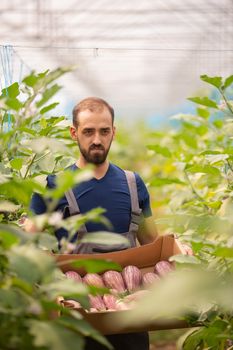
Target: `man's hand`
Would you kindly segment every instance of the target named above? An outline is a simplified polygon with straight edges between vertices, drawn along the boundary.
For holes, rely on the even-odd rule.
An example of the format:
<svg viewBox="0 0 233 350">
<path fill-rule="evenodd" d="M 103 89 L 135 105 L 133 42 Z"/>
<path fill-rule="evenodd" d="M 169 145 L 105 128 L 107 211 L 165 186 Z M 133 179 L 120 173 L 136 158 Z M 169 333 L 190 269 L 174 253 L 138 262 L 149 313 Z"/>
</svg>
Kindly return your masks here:
<svg viewBox="0 0 233 350">
<path fill-rule="evenodd" d="M 34 233 L 38 232 L 38 230 L 34 222 L 25 216 L 19 219 L 19 224 L 21 228 L 25 231 L 29 233 Z"/>
<path fill-rule="evenodd" d="M 138 235 L 137 233 L 137 238 L 140 244 L 142 245 L 146 244 L 151 243 L 158 237 L 158 234 L 155 223 L 154 222 L 154 218 L 152 217 L 148 217 L 150 218 L 143 219 L 139 226 Z"/>
</svg>

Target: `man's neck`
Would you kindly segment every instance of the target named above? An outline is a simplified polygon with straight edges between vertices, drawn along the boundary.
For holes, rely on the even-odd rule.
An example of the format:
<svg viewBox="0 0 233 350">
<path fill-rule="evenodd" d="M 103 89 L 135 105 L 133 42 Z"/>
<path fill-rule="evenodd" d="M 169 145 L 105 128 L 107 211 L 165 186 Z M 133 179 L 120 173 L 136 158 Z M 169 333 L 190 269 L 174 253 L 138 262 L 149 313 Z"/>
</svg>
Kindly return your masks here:
<svg viewBox="0 0 233 350">
<path fill-rule="evenodd" d="M 105 176 L 106 173 L 109 167 L 109 161 L 107 160 L 105 160 L 105 162 L 101 164 L 97 165 L 95 165 L 94 170 L 94 176 L 96 179 L 100 179 Z M 76 163 L 77 167 L 81 169 L 85 168 L 85 167 L 90 164 L 84 160 L 85 159 L 79 158 Z"/>
</svg>

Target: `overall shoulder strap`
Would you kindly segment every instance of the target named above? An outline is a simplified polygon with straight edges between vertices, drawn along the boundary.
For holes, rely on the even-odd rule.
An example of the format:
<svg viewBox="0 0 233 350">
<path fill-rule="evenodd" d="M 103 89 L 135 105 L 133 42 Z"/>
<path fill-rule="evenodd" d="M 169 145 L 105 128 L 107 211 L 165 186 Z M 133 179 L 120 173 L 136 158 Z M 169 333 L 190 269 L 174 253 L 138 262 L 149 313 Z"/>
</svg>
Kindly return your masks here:
<svg viewBox="0 0 233 350">
<path fill-rule="evenodd" d="M 128 234 L 128 238 L 132 247 L 136 247 L 136 239 L 141 219 L 141 211 L 142 211 L 139 206 L 139 202 L 138 195 L 136 179 L 135 175 L 132 171 L 124 170 L 125 173 L 129 189 L 131 201 L 131 217 L 129 229 Z"/>
<path fill-rule="evenodd" d="M 131 203 L 132 213 L 134 213 L 140 215 L 141 211 L 141 210 L 139 207 L 139 203 L 137 187 L 135 174 L 132 171 L 124 170 L 126 177 L 129 189 L 131 199 Z"/>
<path fill-rule="evenodd" d="M 70 216 L 76 215 L 80 214 L 80 209 L 76 198 L 72 189 L 69 190 L 65 192 L 65 196 L 69 205 L 69 210 Z M 78 231 L 78 237 L 81 239 L 87 231 L 85 224 L 81 226 Z"/>
<path fill-rule="evenodd" d="M 76 199 L 72 189 L 69 190 L 65 192 L 65 196 L 67 200 L 69 207 L 69 211 L 71 216 L 74 215 L 80 214 L 80 210 Z"/>
</svg>

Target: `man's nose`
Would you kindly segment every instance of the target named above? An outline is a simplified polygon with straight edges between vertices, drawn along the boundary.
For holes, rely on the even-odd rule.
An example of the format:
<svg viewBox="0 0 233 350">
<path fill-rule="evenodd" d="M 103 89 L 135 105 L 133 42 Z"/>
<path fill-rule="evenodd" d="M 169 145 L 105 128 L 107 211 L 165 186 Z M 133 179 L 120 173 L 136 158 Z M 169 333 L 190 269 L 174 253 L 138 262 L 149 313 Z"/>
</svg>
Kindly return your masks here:
<svg viewBox="0 0 233 350">
<path fill-rule="evenodd" d="M 97 132 L 94 137 L 93 144 L 97 145 L 101 144 L 101 141 L 100 136 Z"/>
</svg>

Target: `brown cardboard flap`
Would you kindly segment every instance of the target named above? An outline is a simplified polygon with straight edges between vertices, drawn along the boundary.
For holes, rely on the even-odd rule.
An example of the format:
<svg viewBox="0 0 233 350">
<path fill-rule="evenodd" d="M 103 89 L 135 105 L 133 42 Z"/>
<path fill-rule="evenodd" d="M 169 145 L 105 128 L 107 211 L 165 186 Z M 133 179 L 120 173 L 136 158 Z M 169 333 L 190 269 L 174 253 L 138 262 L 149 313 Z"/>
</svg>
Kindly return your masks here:
<svg viewBox="0 0 233 350">
<path fill-rule="evenodd" d="M 58 264 L 63 272 L 70 270 L 78 271 L 82 275 L 86 272 L 82 269 L 72 267 L 71 260 L 90 259 L 104 259 L 113 261 L 119 263 L 123 267 L 130 265 L 135 265 L 140 268 L 144 268 L 152 266 L 157 262 L 161 260 L 161 255 L 166 260 L 172 255 L 173 249 L 174 238 L 174 235 L 164 236 L 158 237 L 154 242 L 139 247 L 131 248 L 126 250 L 115 252 L 110 253 L 94 254 L 53 254 Z"/>
</svg>

